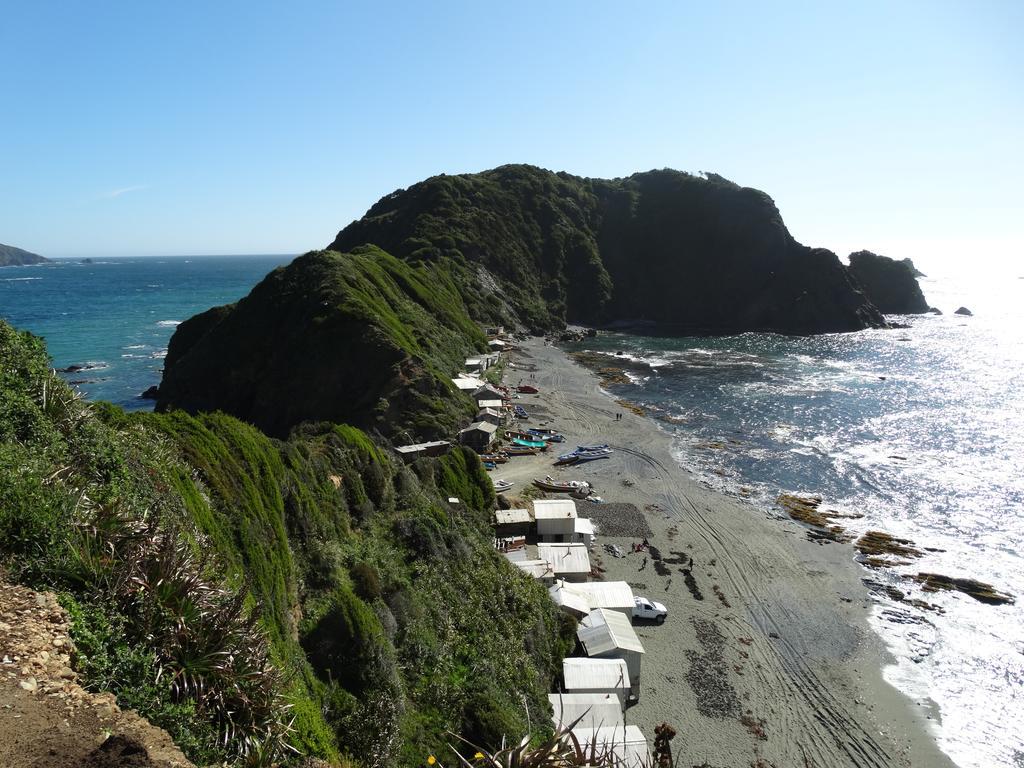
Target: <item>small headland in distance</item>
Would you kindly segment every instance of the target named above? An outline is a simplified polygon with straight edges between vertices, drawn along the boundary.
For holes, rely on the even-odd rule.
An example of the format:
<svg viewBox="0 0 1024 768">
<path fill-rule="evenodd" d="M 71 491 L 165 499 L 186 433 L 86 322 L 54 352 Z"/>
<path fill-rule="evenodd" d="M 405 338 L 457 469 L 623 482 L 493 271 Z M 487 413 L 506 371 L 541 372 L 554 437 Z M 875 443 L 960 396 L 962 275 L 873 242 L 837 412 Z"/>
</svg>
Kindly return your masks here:
<svg viewBox="0 0 1024 768">
<path fill-rule="evenodd" d="M 40 255 L 9 245 L 0 244 L 0 267 L 11 266 L 21 266 L 48 263 L 50 260 Z"/>
<path fill-rule="evenodd" d="M 866 250 L 849 254 L 849 271 L 862 288 L 867 298 L 884 314 L 921 314 L 929 311 L 929 306 L 917 281 L 918 274 L 911 261 L 906 260 L 898 261 Z"/>
</svg>

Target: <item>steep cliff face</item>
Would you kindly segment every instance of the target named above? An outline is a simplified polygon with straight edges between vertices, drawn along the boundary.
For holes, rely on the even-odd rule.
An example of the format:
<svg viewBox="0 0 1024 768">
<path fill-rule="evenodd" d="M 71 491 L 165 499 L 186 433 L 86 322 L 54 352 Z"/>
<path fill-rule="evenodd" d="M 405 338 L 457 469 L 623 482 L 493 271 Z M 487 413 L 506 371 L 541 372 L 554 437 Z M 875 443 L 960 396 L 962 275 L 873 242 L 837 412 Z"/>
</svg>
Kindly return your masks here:
<svg viewBox="0 0 1024 768">
<path fill-rule="evenodd" d="M 7 266 L 17 266 L 44 263 L 48 262 L 49 260 L 37 254 L 33 253 L 11 246 L 0 244 L 0 267 Z"/>
<path fill-rule="evenodd" d="M 478 327 L 470 321 L 455 287 L 441 269 L 423 269 L 401 262 L 376 248 L 367 247 L 348 254 L 312 252 L 271 273 L 237 304 L 212 309 L 180 324 L 170 343 L 156 410 L 179 408 L 192 412 L 223 410 L 256 425 L 271 436 L 284 437 L 294 425 L 307 421 L 346 423 L 401 438 L 449 434 L 458 423 L 471 415 L 472 404 L 450 386 L 450 372 L 460 369 L 466 355 L 482 347 L 484 340 Z"/>
<path fill-rule="evenodd" d="M 912 314 L 928 312 L 929 307 L 916 279 L 918 274 L 912 263 L 907 259 L 899 261 L 867 251 L 861 251 L 849 255 L 849 271 L 863 288 L 865 294 L 880 311 L 887 314 Z"/>
<path fill-rule="evenodd" d="M 885 324 L 880 314 L 862 294 L 834 253 L 797 244 L 787 230 L 772 200 L 762 192 L 742 187 L 714 174 L 704 178 L 669 170 L 653 171 L 615 180 L 587 179 L 527 166 L 505 166 L 481 173 L 434 177 L 383 198 L 362 218 L 340 232 L 331 247 L 340 251 L 373 242 L 406 261 L 444 263 L 458 280 L 471 314 L 479 320 L 515 319 L 538 331 L 570 322 L 605 323 L 620 320 L 650 320 L 678 333 L 729 333 L 750 330 L 767 330 L 797 334 L 853 330 Z"/>
</svg>

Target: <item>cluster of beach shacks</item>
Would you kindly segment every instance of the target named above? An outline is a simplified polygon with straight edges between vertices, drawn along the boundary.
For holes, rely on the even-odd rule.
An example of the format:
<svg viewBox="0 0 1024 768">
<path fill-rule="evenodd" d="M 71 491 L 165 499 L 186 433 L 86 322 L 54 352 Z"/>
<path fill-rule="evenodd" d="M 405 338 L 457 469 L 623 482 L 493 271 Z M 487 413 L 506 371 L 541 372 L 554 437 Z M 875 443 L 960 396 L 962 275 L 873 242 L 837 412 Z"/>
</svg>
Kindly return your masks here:
<svg viewBox="0 0 1024 768">
<path fill-rule="evenodd" d="M 638 768 L 652 764 L 646 739 L 638 726 L 625 724 L 625 710 L 639 700 L 641 661 L 645 651 L 632 625 L 636 599 L 628 582 L 590 581 L 596 573 L 589 559 L 598 532 L 592 520 L 580 517 L 572 498 L 534 499 L 529 509 L 499 509 L 494 512 L 495 546 L 514 566 L 546 585 L 555 604 L 578 621 L 576 656 L 564 659 L 561 691 L 549 695 L 555 727 L 572 725 L 572 733 L 583 747 L 612 752 L 625 768 Z M 512 404 L 513 392 L 508 388 L 487 383 L 482 377 L 498 360 L 508 344 L 499 328 L 488 329 L 490 353 L 467 359 L 465 372 L 452 379 L 453 386 L 471 396 L 479 409 L 473 423 L 459 432 L 458 441 L 487 457 L 499 437 L 502 424 L 528 417 L 523 407 Z M 451 446 L 447 440 L 397 447 L 405 460 L 446 453 Z M 545 490 L 571 490 L 553 482 L 534 481 Z M 500 493 L 512 485 L 498 480 L 494 486 Z M 522 386 L 519 392 L 537 392 L 532 386 Z"/>
<path fill-rule="evenodd" d="M 533 499 L 531 509 L 499 509 L 494 512 L 495 545 L 513 565 L 547 585 L 554 604 L 580 622 L 577 632 L 577 656 L 563 660 L 563 683 L 561 692 L 549 694 L 555 727 L 572 725 L 572 732 L 583 746 L 596 743 L 598 750 L 609 749 L 628 767 L 649 764 L 646 738 L 636 725 L 625 725 L 624 715 L 628 706 L 638 700 L 640 692 L 641 662 L 645 651 L 631 623 L 636 600 L 628 582 L 589 581 L 594 572 L 589 557 L 597 534 L 592 520 L 579 517 L 573 499 Z"/>
</svg>

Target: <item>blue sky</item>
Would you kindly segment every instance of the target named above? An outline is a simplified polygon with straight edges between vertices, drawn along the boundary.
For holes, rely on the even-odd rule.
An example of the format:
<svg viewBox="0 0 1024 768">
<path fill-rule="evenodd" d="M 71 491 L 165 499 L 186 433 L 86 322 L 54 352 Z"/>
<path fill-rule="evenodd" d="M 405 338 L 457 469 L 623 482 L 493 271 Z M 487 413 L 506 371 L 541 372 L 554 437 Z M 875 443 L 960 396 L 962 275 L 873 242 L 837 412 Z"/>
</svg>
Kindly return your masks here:
<svg viewBox="0 0 1024 768">
<path fill-rule="evenodd" d="M 588 176 L 618 176 L 658 167 L 713 171 L 772 194 L 797 240 L 840 252 L 867 248 L 933 265 L 965 257 L 1016 265 L 1024 251 L 1024 2 L 690 3 L 366 3 L 308 2 L 4 3 L 0 39 L 0 241 L 53 256 L 298 252 L 323 245 L 382 195 L 433 174 L 477 171 L 507 162 L 526 162 Z"/>
</svg>

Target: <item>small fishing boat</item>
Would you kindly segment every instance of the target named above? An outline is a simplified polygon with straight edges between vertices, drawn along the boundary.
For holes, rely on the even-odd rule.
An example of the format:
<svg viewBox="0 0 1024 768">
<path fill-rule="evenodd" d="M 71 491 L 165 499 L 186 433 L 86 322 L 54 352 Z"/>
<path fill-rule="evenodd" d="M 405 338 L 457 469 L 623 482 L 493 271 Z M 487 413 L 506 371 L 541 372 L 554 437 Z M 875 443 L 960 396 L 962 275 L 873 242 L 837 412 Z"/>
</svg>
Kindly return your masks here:
<svg viewBox="0 0 1024 768">
<path fill-rule="evenodd" d="M 541 450 L 547 450 L 547 444 L 543 441 L 525 440 L 521 438 L 513 438 L 512 443 L 516 445 L 534 448 Z"/>
<path fill-rule="evenodd" d="M 579 460 L 579 456 L 574 453 L 572 454 L 568 454 L 558 457 L 554 463 L 555 466 L 562 466 L 576 464 Z"/>
<path fill-rule="evenodd" d="M 493 482 L 494 488 L 497 493 L 501 493 L 509 490 L 515 483 L 502 479 L 499 480 Z"/>
<path fill-rule="evenodd" d="M 564 436 L 550 429 L 531 428 L 526 430 L 529 434 L 536 436 L 538 438 L 551 442 L 564 442 Z"/>
<path fill-rule="evenodd" d="M 517 392 L 527 394 L 537 394 L 539 390 L 535 387 L 531 385 L 521 385 L 517 387 Z"/>
<path fill-rule="evenodd" d="M 496 463 L 484 461 L 483 465 L 486 471 L 490 471 L 494 469 L 496 467 Z"/>
<path fill-rule="evenodd" d="M 516 445 L 512 445 L 505 448 L 504 451 L 509 457 L 529 455 L 534 455 L 540 452 L 538 448 Z"/>
<path fill-rule="evenodd" d="M 506 430 L 504 434 L 505 438 L 509 440 L 520 439 L 530 441 L 537 441 L 539 437 L 528 432 L 513 430 Z"/>
<path fill-rule="evenodd" d="M 601 445 L 581 446 L 577 446 L 576 451 L 579 452 L 597 451 L 606 450 L 611 447 L 607 444 L 599 444 Z"/>
<path fill-rule="evenodd" d="M 520 405 L 516 405 L 514 408 L 514 413 L 516 417 L 525 420 L 529 420 L 529 415 L 525 409 Z"/>
<path fill-rule="evenodd" d="M 573 451 L 559 456 L 559 460 L 570 464 L 572 459 L 581 460 L 592 460 L 598 458 L 607 458 L 613 451 L 609 448 L 592 447 L 588 448 L 579 447 Z"/>
<path fill-rule="evenodd" d="M 543 490 L 553 492 L 566 492 L 576 494 L 588 495 L 591 491 L 591 487 L 589 483 L 585 481 L 579 480 L 557 481 L 549 476 L 543 479 L 534 479 L 533 484 L 537 487 Z"/>
<path fill-rule="evenodd" d="M 612 451 L 609 450 L 604 452 L 582 452 L 576 455 L 576 464 L 590 461 L 609 458 Z"/>
<path fill-rule="evenodd" d="M 480 458 L 484 463 L 499 464 L 508 462 L 508 455 L 503 452 L 502 453 L 484 454 L 480 454 Z"/>
</svg>

